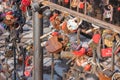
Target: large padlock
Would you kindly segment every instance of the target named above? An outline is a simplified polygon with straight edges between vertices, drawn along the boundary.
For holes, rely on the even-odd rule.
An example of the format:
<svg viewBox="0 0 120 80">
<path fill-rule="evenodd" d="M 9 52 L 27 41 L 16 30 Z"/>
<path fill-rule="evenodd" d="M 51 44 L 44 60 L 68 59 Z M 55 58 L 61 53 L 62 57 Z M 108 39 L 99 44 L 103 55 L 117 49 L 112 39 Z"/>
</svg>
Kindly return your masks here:
<svg viewBox="0 0 120 80">
<path fill-rule="evenodd" d="M 105 45 L 108 47 L 112 47 L 113 43 L 114 39 L 115 41 L 115 35 L 116 37 L 117 33 L 115 33 L 110 30 L 104 30 L 102 35 L 104 44 Z"/>
<path fill-rule="evenodd" d="M 102 49 L 101 50 L 101 56 L 104 57 L 108 57 L 112 56 L 112 48 L 104 48 Z"/>
<path fill-rule="evenodd" d="M 104 60 L 106 58 L 111 57 L 113 53 L 115 54 L 117 54 L 119 52 L 120 48 L 119 47 L 115 50 L 112 48 L 107 47 L 109 48 L 102 48 L 102 44 L 101 43 L 102 39 L 101 38 L 97 47 L 97 55 L 99 59 Z M 115 52 L 113 52 L 113 51 L 114 51 Z"/>
<path fill-rule="evenodd" d="M 108 47 L 112 47 L 114 38 L 113 35 L 108 34 L 105 36 L 104 34 L 104 44 Z"/>
<path fill-rule="evenodd" d="M 62 48 L 62 44 L 58 41 L 58 37 L 56 36 L 51 37 L 47 42 L 46 45 L 46 50 L 50 53 L 55 53 L 60 52 Z"/>
</svg>

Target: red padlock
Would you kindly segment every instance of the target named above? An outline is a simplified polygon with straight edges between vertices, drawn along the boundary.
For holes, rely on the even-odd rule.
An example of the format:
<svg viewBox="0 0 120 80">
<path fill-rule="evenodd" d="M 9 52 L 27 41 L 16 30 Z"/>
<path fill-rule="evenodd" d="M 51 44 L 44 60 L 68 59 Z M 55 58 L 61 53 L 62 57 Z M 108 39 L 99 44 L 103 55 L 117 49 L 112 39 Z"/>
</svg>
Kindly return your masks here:
<svg viewBox="0 0 120 80">
<path fill-rule="evenodd" d="M 30 6 L 31 2 L 31 0 L 22 0 L 21 3 L 22 5 L 26 6 Z"/>
<path fill-rule="evenodd" d="M 90 71 L 91 67 L 91 66 L 92 65 L 88 64 L 84 67 L 84 71 Z"/>
<path fill-rule="evenodd" d="M 14 13 L 12 11 L 8 11 L 7 13 L 6 11 L 6 15 L 12 15 Z"/>
<path fill-rule="evenodd" d="M 32 69 L 33 71 L 33 66 L 31 67 L 26 67 L 26 69 L 24 73 L 25 76 L 28 77 L 30 76 Z"/>
<path fill-rule="evenodd" d="M 77 56 L 83 56 L 85 54 L 86 50 L 86 49 L 82 47 L 79 51 L 73 51 L 73 54 Z"/>
<path fill-rule="evenodd" d="M 53 31 L 52 36 L 58 36 L 60 34 L 58 32 L 54 32 Z"/>
<path fill-rule="evenodd" d="M 101 50 L 102 56 L 103 57 L 108 57 L 112 56 L 112 48 L 106 48 Z"/>
<path fill-rule="evenodd" d="M 118 7 L 118 11 L 120 11 L 120 7 Z"/>
<path fill-rule="evenodd" d="M 29 71 L 25 71 L 24 73 L 26 77 L 30 76 L 30 72 Z"/>
<path fill-rule="evenodd" d="M 53 16 L 50 17 L 50 21 L 54 21 L 55 19 L 58 15 L 57 13 L 54 13 Z"/>
<path fill-rule="evenodd" d="M 64 0 L 65 3 L 68 3 L 70 1 L 68 0 Z"/>
<path fill-rule="evenodd" d="M 106 49 L 101 49 L 101 53 L 102 57 L 111 57 L 112 55 L 112 48 L 104 48 Z M 118 48 L 115 52 L 116 55 L 120 50 L 120 47 L 118 47 Z"/>
<path fill-rule="evenodd" d="M 23 5 L 21 5 L 20 8 L 22 11 L 22 12 L 26 12 L 27 11 L 27 7 Z"/>
<path fill-rule="evenodd" d="M 33 56 L 28 56 L 25 61 L 25 65 L 26 67 L 30 65 L 29 62 L 30 59 L 31 61 L 32 57 Z"/>
<path fill-rule="evenodd" d="M 101 37 L 100 34 L 94 34 L 92 38 L 94 42 L 94 43 L 98 44 Z"/>
</svg>

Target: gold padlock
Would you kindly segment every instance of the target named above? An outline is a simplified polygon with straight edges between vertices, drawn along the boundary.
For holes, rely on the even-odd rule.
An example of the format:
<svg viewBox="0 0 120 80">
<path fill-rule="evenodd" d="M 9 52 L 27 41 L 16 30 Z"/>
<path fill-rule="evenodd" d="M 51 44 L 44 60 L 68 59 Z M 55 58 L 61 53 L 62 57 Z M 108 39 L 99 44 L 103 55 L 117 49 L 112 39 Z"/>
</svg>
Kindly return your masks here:
<svg viewBox="0 0 120 80">
<path fill-rule="evenodd" d="M 104 44 L 108 47 L 112 47 L 113 43 L 113 42 L 107 39 L 104 39 Z"/>
</svg>

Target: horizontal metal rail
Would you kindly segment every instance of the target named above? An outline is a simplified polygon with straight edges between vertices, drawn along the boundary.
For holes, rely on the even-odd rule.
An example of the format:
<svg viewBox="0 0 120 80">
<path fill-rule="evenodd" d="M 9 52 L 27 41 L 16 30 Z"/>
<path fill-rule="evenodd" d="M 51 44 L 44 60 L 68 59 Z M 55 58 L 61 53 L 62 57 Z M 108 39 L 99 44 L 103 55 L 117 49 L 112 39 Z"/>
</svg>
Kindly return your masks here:
<svg viewBox="0 0 120 80">
<path fill-rule="evenodd" d="M 100 27 L 104 28 L 109 29 L 115 32 L 120 33 L 120 27 L 118 26 L 116 26 L 112 24 L 108 23 L 104 21 L 102 21 L 98 19 L 93 18 L 89 16 L 79 13 L 76 11 L 71 10 L 62 6 L 56 4 L 48 1 L 43 1 L 42 4 L 46 6 L 48 6 L 52 9 L 54 9 L 58 10 L 62 12 L 65 12 L 76 17 L 82 18 L 81 19 L 94 24 Z"/>
</svg>

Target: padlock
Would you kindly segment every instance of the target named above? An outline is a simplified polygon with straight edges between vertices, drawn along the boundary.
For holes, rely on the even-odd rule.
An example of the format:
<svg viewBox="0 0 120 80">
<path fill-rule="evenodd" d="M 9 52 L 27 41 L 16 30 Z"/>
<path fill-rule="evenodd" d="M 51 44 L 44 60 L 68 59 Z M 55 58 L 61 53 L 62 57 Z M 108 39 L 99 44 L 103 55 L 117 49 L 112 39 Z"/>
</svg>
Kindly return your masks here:
<svg viewBox="0 0 120 80">
<path fill-rule="evenodd" d="M 26 67 L 31 65 L 30 59 L 31 61 L 32 57 L 33 56 L 28 56 L 27 58 L 26 56 L 25 65 Z"/>
<path fill-rule="evenodd" d="M 77 0 L 72 0 L 71 5 L 70 3 L 71 7 L 76 8 L 77 8 L 78 4 L 79 1 Z"/>
<path fill-rule="evenodd" d="M 21 9 L 23 13 L 27 11 L 27 10 L 26 6 L 22 5 L 20 5 L 20 9 Z"/>
<path fill-rule="evenodd" d="M 101 48 L 101 53 L 102 57 L 111 57 L 112 55 L 112 48 L 103 48 L 102 50 Z M 119 47 L 115 52 L 114 54 L 117 54 L 119 50 Z"/>
<path fill-rule="evenodd" d="M 104 42 L 107 47 L 112 47 L 113 43 L 113 42 L 107 39 L 104 39 Z"/>
<path fill-rule="evenodd" d="M 61 51 L 62 49 L 62 44 L 58 41 L 58 37 L 56 36 L 51 37 L 47 42 L 46 45 L 46 50 L 51 53 L 57 53 Z"/>
<path fill-rule="evenodd" d="M 28 66 L 24 68 L 26 69 L 25 70 L 24 75 L 27 77 L 31 76 L 32 70 L 33 70 L 33 66 Z"/>
<path fill-rule="evenodd" d="M 21 3 L 21 4 L 25 6 L 29 6 L 31 3 L 31 1 L 29 0 L 22 0 Z"/>
<path fill-rule="evenodd" d="M 64 32 L 64 33 L 68 33 L 66 34 L 70 33 L 70 32 L 67 27 L 67 23 L 68 22 L 64 21 L 61 28 Z"/>
<path fill-rule="evenodd" d="M 60 20 L 57 18 L 56 18 L 52 21 L 51 22 L 52 24 L 55 29 L 60 30 Z"/>
<path fill-rule="evenodd" d="M 91 66 L 92 65 L 88 64 L 84 67 L 84 71 L 90 71 L 91 67 Z"/>
<path fill-rule="evenodd" d="M 76 21 L 75 23 L 76 18 L 72 18 L 74 19 L 70 19 L 67 21 L 67 25 L 68 31 L 69 29 L 71 33 L 77 32 L 78 27 L 79 27 L 77 23 Z"/>
<path fill-rule="evenodd" d="M 112 48 L 104 48 L 106 49 L 102 49 L 101 52 L 102 57 L 108 57 L 112 56 Z"/>
<path fill-rule="evenodd" d="M 81 56 L 85 55 L 86 51 L 86 49 L 82 47 L 79 51 L 73 51 L 73 54 L 76 56 Z"/>
<path fill-rule="evenodd" d="M 50 21 L 54 21 L 55 19 L 58 15 L 59 14 L 55 13 L 50 17 Z"/>
<path fill-rule="evenodd" d="M 52 34 L 50 35 L 54 36 L 58 36 L 60 34 L 57 32 L 52 32 Z"/>
<path fill-rule="evenodd" d="M 25 61 L 25 71 L 24 71 L 24 74 L 26 77 L 29 77 L 30 76 L 33 69 L 32 63 L 31 63 L 32 61 L 31 60 L 32 59 L 32 56 L 27 56 Z M 30 62 L 31 61 L 31 62 Z"/>
<path fill-rule="evenodd" d="M 69 3 L 69 0 L 64 0 L 64 1 L 66 4 Z"/>
<path fill-rule="evenodd" d="M 104 45 L 106 45 L 108 47 L 112 47 L 113 43 L 114 39 L 115 41 L 115 35 L 116 37 L 117 33 L 115 33 L 110 30 L 104 30 L 102 36 L 104 41 Z"/>
<path fill-rule="evenodd" d="M 100 34 L 94 34 L 92 38 L 93 42 L 97 44 L 98 44 L 101 37 Z"/>
</svg>

